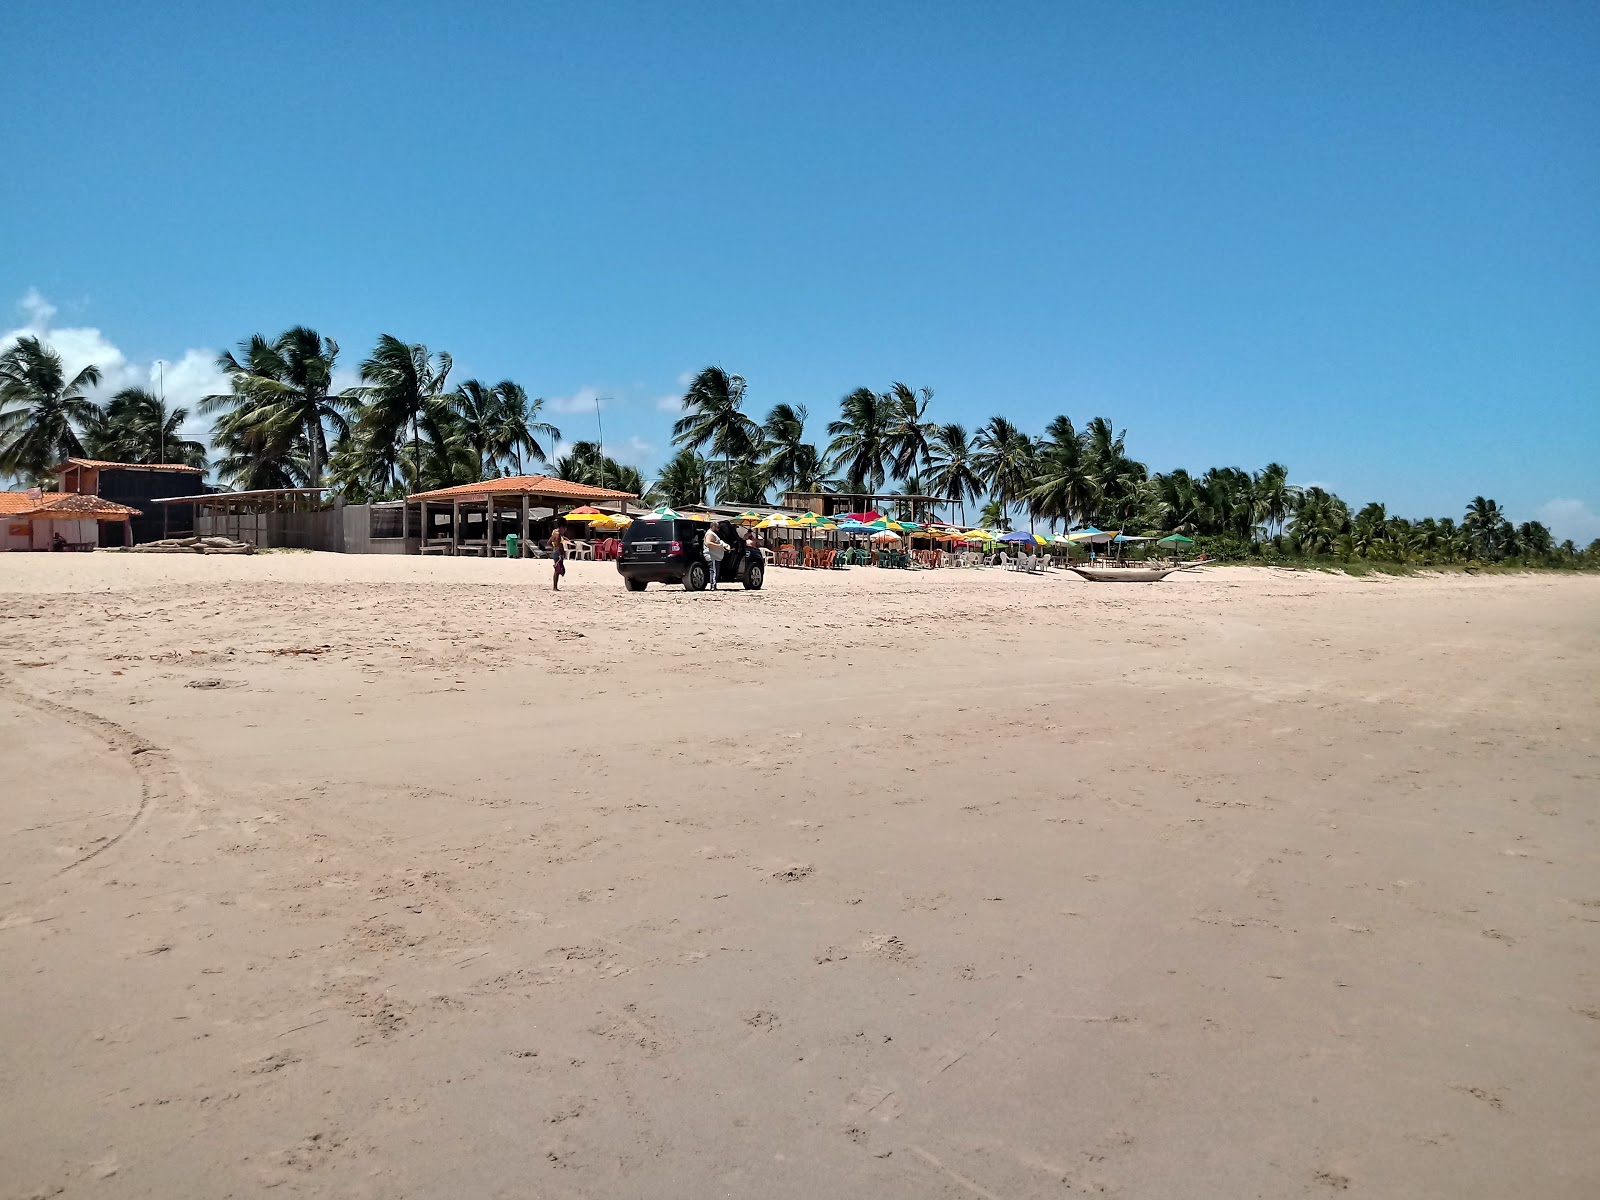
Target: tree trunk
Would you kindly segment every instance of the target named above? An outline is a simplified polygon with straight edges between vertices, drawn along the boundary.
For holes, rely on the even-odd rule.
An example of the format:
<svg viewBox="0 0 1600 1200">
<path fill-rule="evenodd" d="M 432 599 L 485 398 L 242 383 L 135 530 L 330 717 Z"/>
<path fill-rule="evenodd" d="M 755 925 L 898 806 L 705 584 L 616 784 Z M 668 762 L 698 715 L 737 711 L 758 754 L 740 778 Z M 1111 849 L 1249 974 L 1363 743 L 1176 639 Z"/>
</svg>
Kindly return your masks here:
<svg viewBox="0 0 1600 1200">
<path fill-rule="evenodd" d="M 413 468 L 413 485 L 416 491 L 421 492 L 420 481 L 420 411 L 414 414 L 413 423 L 413 451 L 414 455 Z"/>
<path fill-rule="evenodd" d="M 313 420 L 308 421 L 309 486 L 316 487 L 320 485 L 321 472 L 320 421 Z"/>
</svg>

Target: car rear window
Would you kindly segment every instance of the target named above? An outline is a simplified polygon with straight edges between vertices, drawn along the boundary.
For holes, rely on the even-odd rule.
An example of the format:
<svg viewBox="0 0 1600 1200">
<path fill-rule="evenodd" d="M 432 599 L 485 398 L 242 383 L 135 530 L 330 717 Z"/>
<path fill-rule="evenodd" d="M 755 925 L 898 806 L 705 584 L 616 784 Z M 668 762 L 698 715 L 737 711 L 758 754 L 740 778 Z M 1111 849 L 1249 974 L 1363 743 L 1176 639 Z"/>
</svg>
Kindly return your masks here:
<svg viewBox="0 0 1600 1200">
<path fill-rule="evenodd" d="M 669 520 L 635 520 L 627 529 L 624 536 L 625 544 L 679 540 L 676 530 L 676 522 Z"/>
</svg>

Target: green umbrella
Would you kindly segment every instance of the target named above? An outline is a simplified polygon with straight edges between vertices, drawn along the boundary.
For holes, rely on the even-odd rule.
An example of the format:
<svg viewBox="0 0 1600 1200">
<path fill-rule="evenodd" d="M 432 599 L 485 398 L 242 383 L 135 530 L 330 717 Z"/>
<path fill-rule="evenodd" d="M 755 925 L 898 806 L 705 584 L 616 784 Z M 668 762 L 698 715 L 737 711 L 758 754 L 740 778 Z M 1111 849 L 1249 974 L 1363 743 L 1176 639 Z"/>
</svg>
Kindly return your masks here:
<svg viewBox="0 0 1600 1200">
<path fill-rule="evenodd" d="M 1158 540 L 1158 545 L 1190 545 L 1194 544 L 1194 540 L 1179 533 L 1174 533 Z"/>
</svg>

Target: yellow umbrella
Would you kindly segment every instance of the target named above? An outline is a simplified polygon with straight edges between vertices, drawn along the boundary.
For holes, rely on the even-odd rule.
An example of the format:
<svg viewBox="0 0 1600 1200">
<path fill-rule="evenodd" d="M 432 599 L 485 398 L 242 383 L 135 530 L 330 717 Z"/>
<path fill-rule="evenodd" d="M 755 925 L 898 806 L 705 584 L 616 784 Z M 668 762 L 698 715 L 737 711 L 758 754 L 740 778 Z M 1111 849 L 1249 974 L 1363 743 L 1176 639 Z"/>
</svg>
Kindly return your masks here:
<svg viewBox="0 0 1600 1200">
<path fill-rule="evenodd" d="M 592 523 L 609 520 L 613 515 L 589 506 L 583 506 L 563 515 L 562 520 L 573 522 L 588 522 Z"/>
<path fill-rule="evenodd" d="M 591 524 L 591 530 L 617 531 L 628 527 L 633 523 L 633 518 L 624 514 L 613 514 L 600 519 L 594 519 Z"/>
<path fill-rule="evenodd" d="M 793 519 L 783 514 L 774 514 L 763 519 L 757 523 L 756 528 L 760 529 L 783 528 L 795 528 L 796 524 Z"/>
</svg>

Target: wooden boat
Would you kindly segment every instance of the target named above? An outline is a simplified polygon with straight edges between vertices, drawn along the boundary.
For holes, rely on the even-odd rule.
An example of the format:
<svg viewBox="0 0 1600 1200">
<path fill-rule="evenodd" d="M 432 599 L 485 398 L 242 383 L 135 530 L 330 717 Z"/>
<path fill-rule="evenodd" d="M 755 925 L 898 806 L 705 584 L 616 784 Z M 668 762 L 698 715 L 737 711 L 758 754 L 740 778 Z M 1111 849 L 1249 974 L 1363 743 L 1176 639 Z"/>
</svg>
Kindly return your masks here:
<svg viewBox="0 0 1600 1200">
<path fill-rule="evenodd" d="M 1067 569 L 1073 571 L 1086 580 L 1093 582 L 1159 582 L 1174 572 L 1191 569 L 1197 564 L 1186 564 L 1172 567 L 1134 566 L 1088 566 L 1068 565 Z"/>
</svg>

